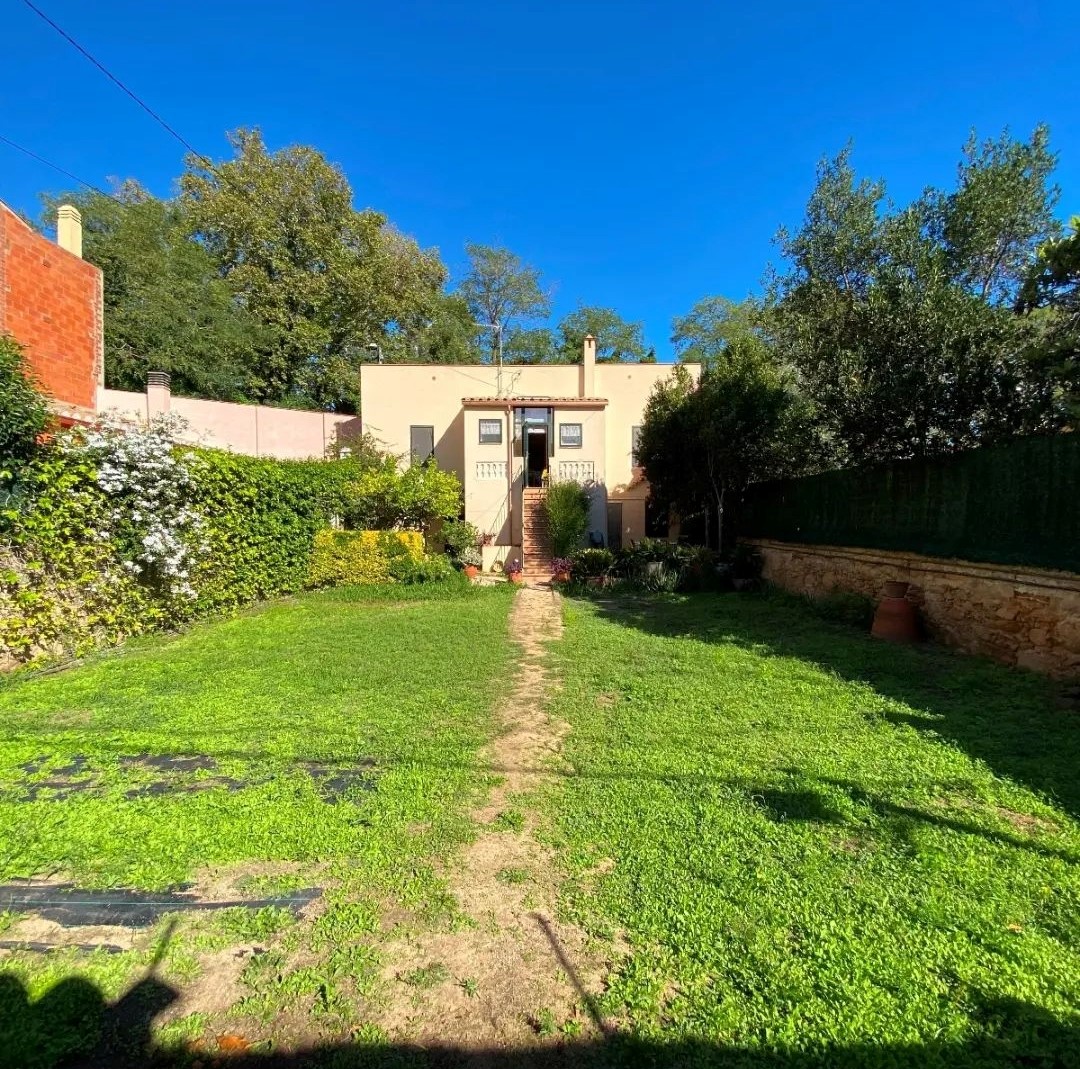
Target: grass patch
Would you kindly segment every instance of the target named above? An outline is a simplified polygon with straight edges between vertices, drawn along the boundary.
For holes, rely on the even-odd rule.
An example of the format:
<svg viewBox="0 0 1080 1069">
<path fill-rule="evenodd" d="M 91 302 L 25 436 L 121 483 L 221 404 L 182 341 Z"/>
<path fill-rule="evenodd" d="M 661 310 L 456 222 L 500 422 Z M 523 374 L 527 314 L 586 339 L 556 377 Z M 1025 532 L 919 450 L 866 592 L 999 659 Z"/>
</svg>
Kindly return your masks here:
<svg viewBox="0 0 1080 1069">
<path fill-rule="evenodd" d="M 243 1025 L 210 1022 L 210 1027 L 272 1037 L 274 1017 L 285 1009 L 298 1016 L 300 1039 L 316 1040 L 356 1021 L 378 972 L 379 904 L 390 900 L 413 912 L 418 923 L 452 924 L 457 908 L 433 864 L 475 833 L 468 809 L 492 781 L 475 757 L 490 735 L 492 709 L 505 684 L 512 653 L 505 623 L 511 600 L 505 591 L 442 583 L 436 587 L 336 590 L 285 600 L 229 620 L 199 625 L 182 635 L 150 641 L 68 671 L 10 679 L 0 685 L 0 881 L 58 874 L 82 888 L 164 889 L 185 884 L 207 867 L 235 873 L 236 896 L 269 897 L 304 888 L 325 887 L 325 908 L 308 921 L 279 906 L 182 915 L 172 931 L 161 969 L 171 982 L 199 974 L 199 954 L 246 942 L 262 946 L 241 975 Z M 110 1001 L 146 969 L 154 951 L 120 954 L 10 953 L 0 965 L 0 1049 L 17 1052 L 26 1066 L 47 1066 L 65 1052 L 90 1049 L 96 1037 L 34 1007 L 60 981 L 75 980 Z M 204 1021 L 195 1018 L 164 1037 L 171 1044 Z M 278 862 L 289 872 L 267 875 Z"/>
<path fill-rule="evenodd" d="M 450 979 L 450 972 L 442 962 L 434 962 L 406 973 L 402 978 L 403 982 L 420 990 L 427 990 L 446 982 Z"/>
<path fill-rule="evenodd" d="M 634 950 L 612 977 L 602 1008 L 626 1021 L 637 1038 L 666 1044 L 685 1039 L 687 1064 L 808 1065 L 953 1065 L 1077 1065 L 1080 976 L 1080 778 L 1080 724 L 1053 703 L 1054 685 L 1032 675 L 933 649 L 895 648 L 822 619 L 796 599 L 749 595 L 703 596 L 569 602 L 565 637 L 554 655 L 564 677 L 552 711 L 573 726 L 564 751 L 573 771 L 545 796 L 547 827 L 569 874 L 562 905 L 597 937 L 623 931 Z"/>
</svg>

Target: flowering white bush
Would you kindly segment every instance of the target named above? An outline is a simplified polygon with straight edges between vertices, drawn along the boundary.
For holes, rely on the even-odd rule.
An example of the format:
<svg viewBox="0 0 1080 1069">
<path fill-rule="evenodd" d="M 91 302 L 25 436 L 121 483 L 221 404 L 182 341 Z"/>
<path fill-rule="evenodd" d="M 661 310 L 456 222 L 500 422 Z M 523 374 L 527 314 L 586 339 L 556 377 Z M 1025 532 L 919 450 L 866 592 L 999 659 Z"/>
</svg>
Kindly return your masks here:
<svg viewBox="0 0 1080 1069">
<path fill-rule="evenodd" d="M 200 553 L 205 551 L 200 513 L 191 506 L 194 486 L 195 453 L 175 448 L 186 424 L 177 416 L 163 415 L 153 417 L 145 427 L 114 416 L 105 417 L 90 429 L 68 438 L 66 448 L 89 457 L 96 466 L 98 487 L 114 502 L 111 512 L 112 530 L 95 532 L 99 540 L 114 539 L 124 555 L 124 568 L 158 583 L 171 595 L 191 599 L 198 594 L 191 582 L 194 565 Z"/>
</svg>

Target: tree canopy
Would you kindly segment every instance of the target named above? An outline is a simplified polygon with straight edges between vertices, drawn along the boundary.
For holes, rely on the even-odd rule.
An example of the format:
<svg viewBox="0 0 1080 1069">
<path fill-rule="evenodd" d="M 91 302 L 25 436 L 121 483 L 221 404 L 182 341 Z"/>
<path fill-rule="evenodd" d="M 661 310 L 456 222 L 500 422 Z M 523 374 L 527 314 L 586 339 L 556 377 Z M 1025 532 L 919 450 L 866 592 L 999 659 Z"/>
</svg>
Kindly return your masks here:
<svg viewBox="0 0 1080 1069">
<path fill-rule="evenodd" d="M 551 294 L 539 271 L 506 247 L 467 244 L 468 267 L 454 286 L 437 250 L 424 249 L 376 210 L 354 208 L 355 194 L 342 171 L 311 146 L 293 145 L 271 152 L 258 129 L 240 129 L 229 135 L 232 157 L 218 162 L 189 156 L 175 198 L 160 199 L 129 179 L 108 196 L 95 191 L 45 195 L 44 228 L 51 225 L 58 203 L 72 203 L 82 211 L 85 257 L 104 272 L 106 384 L 113 388 L 141 390 L 149 370 L 168 371 L 176 393 L 217 399 L 354 412 L 359 406 L 359 367 L 377 353 L 386 362 L 468 363 L 493 358 L 498 341 L 508 363 L 548 363 L 580 360 L 584 333 L 598 335 L 600 360 L 651 359 L 642 342 L 640 324 L 625 322 L 613 309 L 584 306 L 550 326 Z"/>
<path fill-rule="evenodd" d="M 1055 429 L 1065 416 L 1062 404 L 1030 355 L 1034 329 L 1012 307 L 1037 248 L 1058 231 L 1052 214 L 1058 191 L 1048 182 L 1055 162 L 1041 127 L 1025 143 L 1002 138 L 979 145 L 973 138 L 966 147 L 953 191 L 930 189 L 908 207 L 898 208 L 885 201 L 885 184 L 856 177 L 848 149 L 821 164 L 802 226 L 796 232 L 781 231 L 778 240 L 790 268 L 772 280 L 760 319 L 778 365 L 792 367 L 803 392 L 815 408 L 818 427 L 835 463 L 842 464 L 930 455 L 987 443 L 1009 435 Z"/>
</svg>

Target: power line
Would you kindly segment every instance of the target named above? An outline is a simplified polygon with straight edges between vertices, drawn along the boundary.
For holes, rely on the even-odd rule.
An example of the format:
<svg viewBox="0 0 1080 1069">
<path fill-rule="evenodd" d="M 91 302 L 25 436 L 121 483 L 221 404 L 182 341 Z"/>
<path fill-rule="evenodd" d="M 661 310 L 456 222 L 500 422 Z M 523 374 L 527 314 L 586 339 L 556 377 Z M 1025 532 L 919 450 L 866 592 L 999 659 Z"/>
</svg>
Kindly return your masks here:
<svg viewBox="0 0 1080 1069">
<path fill-rule="evenodd" d="M 24 4 L 37 15 L 104 74 L 185 148 L 213 171 L 213 166 L 210 160 L 196 149 L 132 90 L 110 71 L 85 48 L 30 0 L 23 0 Z"/>
<path fill-rule="evenodd" d="M 56 164 L 27 148 L 0 134 L 0 142 L 6 144 L 38 162 L 43 164 L 64 175 L 73 181 L 101 195 L 122 204 L 125 203 L 115 196 L 84 180 Z"/>
</svg>

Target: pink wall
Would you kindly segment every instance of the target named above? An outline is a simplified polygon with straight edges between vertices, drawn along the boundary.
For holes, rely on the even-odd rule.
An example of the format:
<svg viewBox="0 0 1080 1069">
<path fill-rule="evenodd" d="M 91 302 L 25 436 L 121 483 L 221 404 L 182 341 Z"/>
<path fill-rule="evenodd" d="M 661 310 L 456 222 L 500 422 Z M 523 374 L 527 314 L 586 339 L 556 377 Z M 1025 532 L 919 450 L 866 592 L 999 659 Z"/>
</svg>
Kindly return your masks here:
<svg viewBox="0 0 1080 1069">
<path fill-rule="evenodd" d="M 144 420 L 153 412 L 168 411 L 185 419 L 188 424 L 187 439 L 194 443 L 249 455 L 293 459 L 323 458 L 327 448 L 341 436 L 357 433 L 360 428 L 360 417 L 315 411 L 281 409 L 264 406 L 218 402 L 173 396 L 164 391 L 154 391 L 150 394 L 102 389 L 98 396 L 98 413 L 116 410 L 129 418 Z"/>
</svg>

